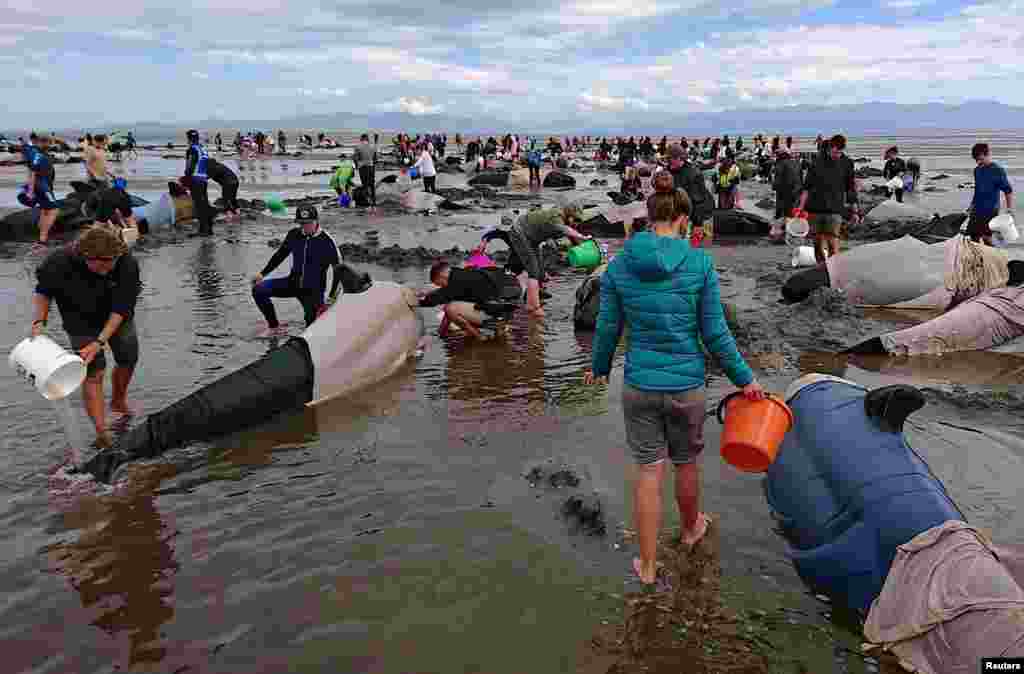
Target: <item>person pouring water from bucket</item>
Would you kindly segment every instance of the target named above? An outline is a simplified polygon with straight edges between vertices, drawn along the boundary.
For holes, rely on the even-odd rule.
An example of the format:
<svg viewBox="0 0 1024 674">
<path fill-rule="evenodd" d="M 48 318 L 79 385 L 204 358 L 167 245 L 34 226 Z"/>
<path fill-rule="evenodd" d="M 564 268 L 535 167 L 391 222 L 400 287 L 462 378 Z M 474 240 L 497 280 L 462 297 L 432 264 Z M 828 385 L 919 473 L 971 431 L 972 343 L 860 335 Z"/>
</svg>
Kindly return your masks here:
<svg viewBox="0 0 1024 674">
<path fill-rule="evenodd" d="M 127 390 L 139 358 L 139 345 L 134 323 L 136 302 L 141 291 L 139 264 L 130 254 L 119 227 L 100 223 L 84 231 L 73 245 L 51 253 L 37 269 L 37 283 L 33 300 L 34 308 L 31 336 L 37 337 L 46 331 L 51 303 L 56 301 L 65 331 L 72 345 L 87 366 L 87 375 L 81 389 L 85 410 L 94 423 L 99 447 L 109 446 L 112 441 L 107 431 L 103 389 L 106 361 L 104 352 L 109 346 L 115 361 L 111 413 L 128 416 L 134 412 L 127 399 Z"/>
<path fill-rule="evenodd" d="M 543 317 L 544 313 L 541 304 L 541 285 L 545 279 L 545 275 L 540 247 L 545 241 L 567 238 L 576 246 L 589 238 L 573 227 L 580 221 L 581 209 L 572 203 L 561 208 L 537 209 L 522 216 L 513 224 L 510 218 L 503 218 L 504 228 L 496 228 L 484 234 L 481 243 L 474 252 L 484 253 L 489 242 L 496 238 L 504 240 L 513 254 L 508 267 L 513 274 L 526 273 L 528 277 L 526 298 L 528 311 L 535 317 Z"/>
</svg>

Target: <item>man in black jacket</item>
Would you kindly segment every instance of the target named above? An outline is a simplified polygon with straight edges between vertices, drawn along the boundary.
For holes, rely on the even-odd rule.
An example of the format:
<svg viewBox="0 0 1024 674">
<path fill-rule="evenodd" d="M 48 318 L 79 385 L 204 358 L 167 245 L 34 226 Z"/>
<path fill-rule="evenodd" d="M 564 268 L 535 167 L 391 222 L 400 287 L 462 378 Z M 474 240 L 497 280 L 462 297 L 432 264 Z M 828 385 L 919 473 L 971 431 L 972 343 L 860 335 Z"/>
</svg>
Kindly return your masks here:
<svg viewBox="0 0 1024 674">
<path fill-rule="evenodd" d="M 432 307 L 445 304 L 445 316 L 474 338 L 481 338 L 480 327 L 486 318 L 479 307 L 495 301 L 520 299 L 523 292 L 516 278 L 500 268 L 452 268 L 447 262 L 441 261 L 434 264 L 430 271 L 431 282 L 440 289 L 421 296 L 418 304 L 422 307 Z"/>
<path fill-rule="evenodd" d="M 828 151 L 816 157 L 806 175 L 798 209 L 807 211 L 810 216 L 809 220 L 815 234 L 815 258 L 820 265 L 826 262 L 826 247 L 830 257 L 839 253 L 839 238 L 848 200 L 853 207 L 852 220 L 859 224 L 861 217 L 857 209 L 858 200 L 853 161 L 843 153 L 846 145 L 846 138 L 838 133 L 828 141 Z"/>
<path fill-rule="evenodd" d="M 790 217 L 797 204 L 801 190 L 801 170 L 799 164 L 791 157 L 790 150 L 784 146 L 779 149 L 775 166 L 773 184 L 773 188 L 776 194 L 776 218 L 786 218 Z"/>
<path fill-rule="evenodd" d="M 705 220 L 711 216 L 714 207 L 712 197 L 707 185 L 703 174 L 697 165 L 687 160 L 686 153 L 680 145 L 675 144 L 668 147 L 669 171 L 673 176 L 675 188 L 685 191 L 690 200 L 691 206 L 691 214 L 690 219 L 693 229 L 703 228 Z"/>
</svg>

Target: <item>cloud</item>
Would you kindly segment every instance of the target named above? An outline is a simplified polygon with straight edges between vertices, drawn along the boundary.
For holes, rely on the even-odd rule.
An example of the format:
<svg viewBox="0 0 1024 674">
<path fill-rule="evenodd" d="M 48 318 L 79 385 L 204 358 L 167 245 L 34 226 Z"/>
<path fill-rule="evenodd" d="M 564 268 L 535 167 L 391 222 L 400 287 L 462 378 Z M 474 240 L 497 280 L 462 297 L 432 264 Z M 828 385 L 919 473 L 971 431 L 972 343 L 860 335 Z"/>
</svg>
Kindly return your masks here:
<svg viewBox="0 0 1024 674">
<path fill-rule="evenodd" d="M 433 105 L 430 100 L 419 98 L 406 97 L 402 96 L 394 101 L 377 106 L 377 109 L 381 111 L 404 112 L 412 115 L 419 116 L 437 114 L 443 112 L 445 108 L 442 104 Z"/>
<path fill-rule="evenodd" d="M 135 94 L 116 108 L 125 120 L 174 119 L 198 114 L 180 102 L 202 81 L 208 108 L 223 110 L 225 118 L 286 117 L 309 111 L 363 113 L 384 108 L 419 114 L 457 110 L 460 116 L 491 115 L 518 122 L 562 119 L 567 110 L 584 120 L 614 117 L 628 123 L 696 111 L 874 100 L 905 102 L 985 98 L 1024 105 L 1024 91 L 1017 85 L 1024 73 L 1024 0 L 984 1 L 927 15 L 914 10 L 939 7 L 933 0 L 881 0 L 881 12 L 854 20 L 831 10 L 836 0 L 634 0 L 624 3 L 611 0 L 492 0 L 483 6 L 474 0 L 378 0 L 370 5 L 352 0 L 152 0 L 128 6 L 12 0 L 0 26 L 0 80 L 6 85 L 5 118 L 12 124 L 58 123 L 63 119 L 106 119 L 112 112 L 95 93 L 109 85 L 109 71 L 132 83 Z M 43 87 L 30 71 L 46 74 Z"/>
<path fill-rule="evenodd" d="M 616 97 L 608 95 L 607 90 L 581 92 L 578 102 L 579 109 L 590 111 L 622 112 L 630 108 L 638 110 L 650 110 L 650 105 L 644 100 L 637 98 Z"/>
<path fill-rule="evenodd" d="M 342 97 L 346 96 L 348 92 L 344 89 L 333 89 L 325 87 L 322 87 L 316 90 L 303 88 L 297 91 L 300 95 L 313 98 L 319 98 Z"/>
</svg>

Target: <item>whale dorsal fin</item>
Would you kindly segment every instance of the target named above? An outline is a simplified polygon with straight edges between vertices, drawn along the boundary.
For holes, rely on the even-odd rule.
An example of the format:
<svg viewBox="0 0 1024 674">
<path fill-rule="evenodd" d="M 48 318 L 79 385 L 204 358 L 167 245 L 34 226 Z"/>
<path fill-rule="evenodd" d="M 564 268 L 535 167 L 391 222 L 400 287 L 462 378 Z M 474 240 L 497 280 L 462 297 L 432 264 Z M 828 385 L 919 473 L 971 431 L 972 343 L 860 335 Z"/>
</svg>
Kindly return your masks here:
<svg viewBox="0 0 1024 674">
<path fill-rule="evenodd" d="M 865 396 L 865 411 L 869 417 L 876 420 L 883 430 L 891 432 L 902 432 L 905 420 L 913 413 L 924 407 L 926 402 L 924 396 L 917 388 L 907 385 L 893 385 L 872 390 Z"/>
</svg>

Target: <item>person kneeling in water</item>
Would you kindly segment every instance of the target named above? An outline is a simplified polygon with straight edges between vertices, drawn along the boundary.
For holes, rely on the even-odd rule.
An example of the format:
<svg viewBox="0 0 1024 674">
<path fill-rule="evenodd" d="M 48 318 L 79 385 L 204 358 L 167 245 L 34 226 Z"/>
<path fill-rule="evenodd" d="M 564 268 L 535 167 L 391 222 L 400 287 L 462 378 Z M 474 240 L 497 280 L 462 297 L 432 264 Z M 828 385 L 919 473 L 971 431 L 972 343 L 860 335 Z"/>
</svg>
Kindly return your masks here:
<svg viewBox="0 0 1024 674">
<path fill-rule="evenodd" d="M 280 327 L 271 297 L 296 297 L 302 304 L 307 327 L 312 324 L 323 310 L 327 271 L 329 267 L 334 270 L 329 300 L 330 305 L 336 300 L 342 277 L 342 267 L 339 250 L 333 238 L 319 227 L 317 209 L 312 206 L 301 206 L 296 209 L 295 221 L 301 225 L 290 230 L 281 246 L 273 255 L 263 270 L 252 278 L 254 300 L 266 319 L 270 331 L 277 331 Z M 289 254 L 293 257 L 291 273 L 285 278 L 264 279 L 265 275 L 272 273 Z"/>
<path fill-rule="evenodd" d="M 419 307 L 428 307 L 445 305 L 445 317 L 476 339 L 482 338 L 480 328 L 485 321 L 484 313 L 476 306 L 502 300 L 510 294 L 510 286 L 515 283 L 514 294 L 521 296 L 522 290 L 515 278 L 499 268 L 452 268 L 447 262 L 439 261 L 433 265 L 430 271 L 430 281 L 440 289 L 420 296 Z"/>
</svg>

